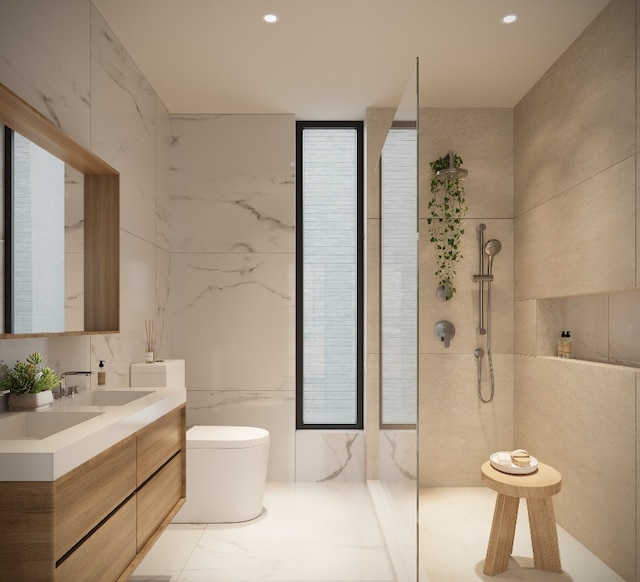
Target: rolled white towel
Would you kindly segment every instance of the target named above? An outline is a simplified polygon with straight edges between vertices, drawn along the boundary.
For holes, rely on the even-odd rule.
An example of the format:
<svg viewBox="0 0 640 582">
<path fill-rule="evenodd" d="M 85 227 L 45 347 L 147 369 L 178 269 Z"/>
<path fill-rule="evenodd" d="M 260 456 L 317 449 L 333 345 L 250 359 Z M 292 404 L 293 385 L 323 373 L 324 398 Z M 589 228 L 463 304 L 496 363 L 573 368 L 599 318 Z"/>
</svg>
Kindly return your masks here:
<svg viewBox="0 0 640 582">
<path fill-rule="evenodd" d="M 500 451 L 496 453 L 496 462 L 501 465 L 508 466 L 512 464 L 512 460 L 511 453 L 506 451 Z"/>
</svg>

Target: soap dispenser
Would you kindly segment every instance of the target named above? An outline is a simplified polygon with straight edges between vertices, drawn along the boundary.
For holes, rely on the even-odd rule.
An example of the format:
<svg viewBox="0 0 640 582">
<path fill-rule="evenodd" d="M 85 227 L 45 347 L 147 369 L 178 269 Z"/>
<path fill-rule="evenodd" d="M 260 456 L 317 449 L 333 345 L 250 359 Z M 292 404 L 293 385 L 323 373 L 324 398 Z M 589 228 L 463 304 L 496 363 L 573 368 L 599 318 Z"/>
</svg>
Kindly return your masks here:
<svg viewBox="0 0 640 582">
<path fill-rule="evenodd" d="M 100 360 L 99 362 L 98 381 L 98 385 L 103 387 L 106 383 L 106 379 L 105 364 L 104 360 Z"/>
</svg>

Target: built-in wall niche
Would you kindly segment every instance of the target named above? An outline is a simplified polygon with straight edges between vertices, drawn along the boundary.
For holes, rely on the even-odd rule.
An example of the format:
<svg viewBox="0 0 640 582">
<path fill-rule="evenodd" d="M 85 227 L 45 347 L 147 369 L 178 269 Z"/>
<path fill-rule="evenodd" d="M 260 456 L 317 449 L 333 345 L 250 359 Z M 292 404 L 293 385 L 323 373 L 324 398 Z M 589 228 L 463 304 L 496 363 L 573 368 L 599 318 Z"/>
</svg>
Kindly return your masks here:
<svg viewBox="0 0 640 582">
<path fill-rule="evenodd" d="M 35 329 L 29 333 L 13 333 L 9 331 L 0 334 L 0 338 L 9 338 L 106 333 L 117 333 L 119 329 L 119 173 L 95 155 L 78 144 L 40 113 L 6 87 L 0 83 L 0 122 L 64 162 L 69 169 L 67 176 L 71 175 L 71 168 L 77 172 L 84 188 L 83 215 L 77 219 L 83 224 L 82 233 L 83 240 L 82 291 L 84 298 L 83 329 L 67 330 L 53 333 Z M 10 278 L 3 267 L 2 273 L 5 281 Z M 75 273 L 66 272 L 65 277 L 75 276 Z M 63 220 L 58 228 L 65 229 Z"/>
<path fill-rule="evenodd" d="M 640 367 L 640 290 L 627 292 L 538 300 L 536 306 L 537 334 L 537 356 L 557 356 L 557 341 L 562 331 L 567 330 L 571 332 L 573 355 L 575 359 L 635 367 Z"/>
</svg>

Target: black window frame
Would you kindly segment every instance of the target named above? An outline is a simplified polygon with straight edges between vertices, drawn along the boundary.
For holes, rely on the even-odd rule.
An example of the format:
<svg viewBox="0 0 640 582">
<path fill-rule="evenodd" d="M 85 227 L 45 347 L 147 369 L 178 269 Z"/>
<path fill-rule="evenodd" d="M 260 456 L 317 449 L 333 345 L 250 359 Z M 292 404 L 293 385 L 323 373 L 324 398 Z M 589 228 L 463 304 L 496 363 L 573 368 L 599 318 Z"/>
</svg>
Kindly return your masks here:
<svg viewBox="0 0 640 582">
<path fill-rule="evenodd" d="M 364 428 L 364 292 L 365 285 L 364 271 L 364 121 L 296 121 L 296 128 L 296 430 L 342 429 L 359 430 Z M 356 130 L 356 149 L 357 178 L 356 195 L 357 199 L 356 250 L 357 257 L 356 296 L 357 303 L 356 316 L 356 422 L 350 424 L 336 423 L 314 424 L 303 423 L 304 393 L 303 339 L 304 309 L 303 275 L 304 271 L 303 240 L 303 176 L 304 169 L 303 164 L 302 137 L 305 130 L 311 128 L 336 129 L 352 128 Z"/>
</svg>

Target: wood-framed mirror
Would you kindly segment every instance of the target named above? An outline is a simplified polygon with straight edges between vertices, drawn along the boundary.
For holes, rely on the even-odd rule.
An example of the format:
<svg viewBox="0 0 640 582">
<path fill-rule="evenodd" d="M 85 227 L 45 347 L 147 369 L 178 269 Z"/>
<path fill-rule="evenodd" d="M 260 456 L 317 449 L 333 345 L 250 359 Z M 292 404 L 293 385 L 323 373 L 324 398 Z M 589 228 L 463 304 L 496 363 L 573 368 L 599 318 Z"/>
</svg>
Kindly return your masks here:
<svg viewBox="0 0 640 582">
<path fill-rule="evenodd" d="M 84 306 L 81 328 L 52 331 L 37 328 L 17 331 L 11 313 L 2 317 L 3 324 L 0 330 L 0 338 L 15 338 L 112 333 L 119 332 L 119 172 L 70 138 L 48 119 L 6 87 L 0 83 L 0 124 L 12 131 L 6 133 L 21 136 L 65 164 L 71 172 L 81 176 L 83 185 L 83 216 L 79 217 L 83 226 L 83 270 L 81 290 Z M 6 254 L 16 245 L 4 238 L 14 229 L 11 225 L 12 216 L 5 216 L 3 241 L 6 248 L 3 273 L 4 300 L 2 310 L 11 309 L 15 300 L 13 286 L 13 273 L 5 267 L 14 260 Z M 3 189 L 5 197 L 11 194 L 6 185 Z M 38 253 L 37 245 L 44 245 L 39 241 L 32 252 Z M 5 167 L 5 176 L 13 171 Z M 58 228 L 65 229 L 64 219 Z M 6 143 L 2 150 L 6 158 Z M 35 271 L 34 278 L 40 276 Z"/>
</svg>

